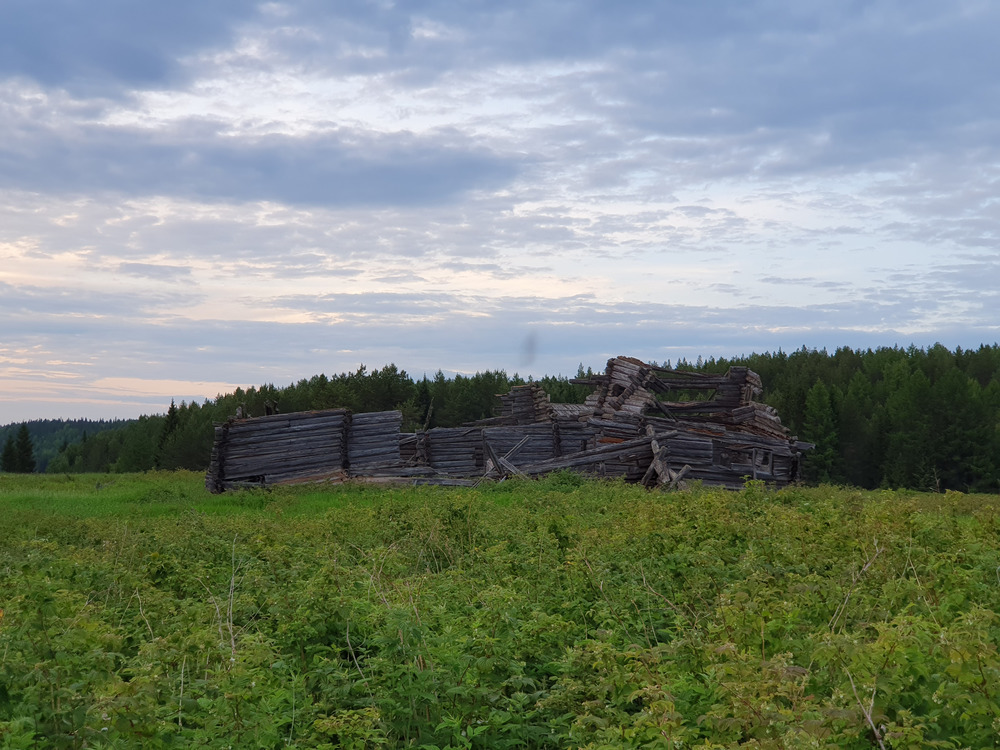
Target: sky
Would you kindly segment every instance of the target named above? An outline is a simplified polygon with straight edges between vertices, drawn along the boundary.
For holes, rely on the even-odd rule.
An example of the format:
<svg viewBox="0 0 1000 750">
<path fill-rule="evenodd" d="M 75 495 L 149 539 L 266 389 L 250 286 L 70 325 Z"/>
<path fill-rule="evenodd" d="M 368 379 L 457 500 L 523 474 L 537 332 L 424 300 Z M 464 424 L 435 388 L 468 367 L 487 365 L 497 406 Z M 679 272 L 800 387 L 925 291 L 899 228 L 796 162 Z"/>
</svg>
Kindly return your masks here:
<svg viewBox="0 0 1000 750">
<path fill-rule="evenodd" d="M 1000 3 L 976 0 L 759 0 L 594 2 L 587 0 L 238 1 L 4 0 L 0 5 L 0 424 L 42 418 L 128 418 L 165 411 L 171 400 L 199 401 L 244 387 L 395 364 L 416 377 L 500 369 L 525 375 L 574 375 L 579 364 L 602 370 L 608 357 L 623 354 L 660 362 L 781 350 L 946 344 L 966 348 L 1000 341 L 1000 55 L 995 51 Z"/>
</svg>

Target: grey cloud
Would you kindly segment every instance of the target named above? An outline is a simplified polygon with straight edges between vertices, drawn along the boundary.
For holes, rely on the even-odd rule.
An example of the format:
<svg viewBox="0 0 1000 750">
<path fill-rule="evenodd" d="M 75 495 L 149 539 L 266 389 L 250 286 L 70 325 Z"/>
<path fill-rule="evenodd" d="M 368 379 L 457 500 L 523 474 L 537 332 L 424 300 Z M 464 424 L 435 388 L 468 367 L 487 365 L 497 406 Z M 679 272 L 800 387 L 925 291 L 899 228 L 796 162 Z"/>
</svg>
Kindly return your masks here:
<svg viewBox="0 0 1000 750">
<path fill-rule="evenodd" d="M 171 3 L 162 10 L 116 2 L 85 6 L 61 0 L 57 22 L 26 0 L 7 3 L 9 42 L 0 70 L 22 70 L 49 85 L 85 77 L 152 85 L 168 80 L 184 54 L 230 42 L 235 33 L 260 34 L 298 68 L 382 76 L 388 87 L 425 88 L 458 71 L 494 70 L 503 65 L 582 63 L 585 67 L 555 91 L 538 91 L 577 112 L 590 111 L 622 132 L 669 137 L 649 152 L 682 165 L 696 160 L 702 175 L 710 164 L 715 175 L 750 173 L 789 175 L 820 167 L 834 172 L 893 163 L 917 150 L 932 153 L 944 132 L 957 141 L 984 142 L 969 124 L 997 119 L 1000 100 L 995 94 L 992 30 L 999 24 L 1000 10 L 989 4 L 975 6 L 889 0 L 821 5 L 766 1 L 742 3 L 633 2 L 625 6 L 596 2 L 516 2 L 497 4 L 328 2 L 303 0 L 272 4 L 279 12 L 261 14 L 251 3 Z M 617 155 L 608 177 L 621 179 L 620 148 Z M 597 139 L 605 134 L 589 134 L 591 159 Z M 424 25 L 444 33 L 416 34 Z"/>
<path fill-rule="evenodd" d="M 790 284 L 799 285 L 806 284 L 813 285 L 817 280 L 812 277 L 793 277 L 771 276 L 758 277 L 759 282 L 770 284 Z"/>
<path fill-rule="evenodd" d="M 1000 254 L 984 254 L 950 259 L 930 267 L 915 267 L 909 271 L 893 274 L 890 278 L 896 289 L 896 294 L 903 298 L 951 299 L 973 306 L 984 306 L 984 302 L 991 303 L 1000 295 Z M 997 311 L 984 309 L 987 318 L 997 318 Z"/>
<path fill-rule="evenodd" d="M 579 188 L 635 191 L 664 198 L 686 183 L 737 177 L 778 180 L 904 170 L 936 160 L 946 142 L 947 162 L 968 165 L 968 178 L 977 166 L 997 161 L 1000 108 L 994 77 L 992 33 L 1000 18 L 997 7 L 882 0 L 825 5 L 765 1 L 708 6 L 678 2 L 639 2 L 631 4 L 530 2 L 478 5 L 431 2 L 392 4 L 303 1 L 272 4 L 261 14 L 253 6 L 182 3 L 163 20 L 116 3 L 102 4 L 91 19 L 68 3 L 62 15 L 83 31 L 108 27 L 142 43 L 157 24 L 164 32 L 146 47 L 163 59 L 230 42 L 235 34 L 260 33 L 297 68 L 378 76 L 385 88 L 430 86 L 449 76 L 541 62 L 581 66 L 558 82 L 522 84 L 537 100 L 571 115 L 578 122 L 524 133 L 522 146 L 552 161 L 530 175 L 540 193 L 549 192 L 545 177 L 565 182 L 572 164 Z M 33 161 L 0 156 L 1 171 L 40 189 L 56 186 L 32 174 L 53 166 L 62 185 L 191 194 L 210 199 L 277 200 L 305 205 L 374 205 L 445 200 L 468 189 L 503 186 L 525 167 L 445 135 L 430 141 L 375 139 L 346 147 L 333 136 L 300 141 L 260 140 L 239 145 L 196 134 L 189 123 L 181 134 L 145 141 L 129 132 L 57 134 L 36 144 Z M 74 37 L 54 62 L 51 53 L 60 23 L 43 24 L 26 1 L 8 4 L 12 18 L 38 46 L 39 80 L 65 80 L 69 68 L 86 70 L 92 49 Z M 574 241 L 565 223 L 537 229 L 548 242 Z M 988 241 L 989 233 L 954 227 L 966 244 Z M 439 36 L 414 34 L 423 25 L 443 30 Z M 926 176 L 932 183 L 945 167 L 935 164 Z M 25 47 L 14 45 L 22 59 L 33 59 Z"/>
<path fill-rule="evenodd" d="M 375 277 L 374 281 L 388 283 L 426 282 L 427 280 L 418 274 L 410 272 L 398 272 Z"/>
<path fill-rule="evenodd" d="M 305 309 L 339 315 L 335 328 L 358 326 L 370 331 L 370 341 L 398 335 L 399 329 L 411 327 L 410 316 L 423 316 L 429 327 L 450 326 L 453 319 L 462 327 L 487 329 L 499 336 L 505 326 L 514 332 L 536 326 L 543 332 L 548 325 L 570 337 L 578 327 L 579 334 L 613 342 L 619 337 L 640 339 L 651 324 L 661 330 L 660 337 L 672 335 L 676 331 L 702 330 L 738 338 L 738 332 L 750 329 L 837 329 L 844 332 L 863 327 L 877 314 L 883 330 L 908 328 L 937 305 L 931 297 L 918 301 L 890 290 L 883 292 L 874 290 L 854 300 L 793 308 L 779 305 L 746 304 L 728 308 L 713 308 L 651 303 L 619 303 L 610 305 L 588 294 L 561 298 L 464 296 L 438 292 L 411 293 L 339 294 L 274 298 L 268 304 L 278 307 Z M 468 311 L 477 311 L 478 317 L 465 317 Z M 716 330 L 719 325 L 728 328 L 729 334 Z M 371 316 L 379 316 L 377 325 L 371 325 Z"/>
<path fill-rule="evenodd" d="M 0 76 L 24 76 L 49 87 L 66 88 L 84 95 L 117 96 L 132 88 L 159 87 L 178 82 L 184 76 L 183 58 L 202 50 L 228 45 L 233 37 L 235 27 L 256 15 L 256 3 L 239 0 L 172 0 L 168 3 L 137 3 L 126 0 L 103 0 L 91 3 L 74 0 L 5 0 L 0 6 Z"/>
<path fill-rule="evenodd" d="M 22 285 L 15 286 L 0 281 L 0 314 L 18 331 L 36 331 L 70 329 L 76 331 L 85 329 L 88 324 L 85 318 L 120 317 L 140 319 L 144 316 L 162 317 L 204 299 L 200 293 L 175 288 L 141 291 L 114 289 L 100 292 L 68 287 L 42 287 Z"/>
<path fill-rule="evenodd" d="M 412 314 L 417 312 L 444 311 L 455 308 L 458 298 L 454 295 L 443 293 L 405 293 L 369 292 L 364 294 L 347 293 L 318 295 L 287 295 L 273 298 L 264 303 L 274 307 L 304 310 L 320 313 L 339 313 L 360 315 L 385 314 L 393 315 Z"/>
<path fill-rule="evenodd" d="M 430 204 L 448 200 L 469 189 L 499 186 L 513 177 L 518 166 L 485 150 L 464 145 L 448 145 L 460 139 L 444 134 L 435 139 L 400 136 L 391 138 L 342 133 L 296 137 L 276 135 L 238 142 L 217 136 L 214 124 L 194 121 L 183 124 L 172 133 L 153 135 L 140 130 L 82 127 L 64 131 L 22 129 L 0 146 L 0 187 L 70 193 L 112 192 L 139 195 L 178 195 L 239 202 L 270 200 L 301 205 L 355 205 Z"/>
<path fill-rule="evenodd" d="M 129 262 L 131 263 L 121 263 L 117 268 L 118 273 L 136 277 L 167 281 L 175 281 L 191 278 L 191 268 L 183 266 L 165 265 Z"/>
<path fill-rule="evenodd" d="M 502 265 L 495 263 L 475 263 L 457 260 L 445 260 L 439 264 L 441 268 L 457 272 L 471 272 L 486 275 L 497 280 L 507 280 L 526 277 L 526 275 L 553 272 L 552 267 L 542 265 L 530 266 L 518 264 Z"/>
<path fill-rule="evenodd" d="M 758 277 L 758 281 L 762 283 L 776 285 L 802 287 L 804 286 L 818 289 L 833 290 L 841 290 L 850 293 L 857 289 L 857 285 L 847 282 L 843 282 L 824 280 L 820 280 L 814 277 L 788 277 L 771 275 L 767 276 Z"/>
</svg>

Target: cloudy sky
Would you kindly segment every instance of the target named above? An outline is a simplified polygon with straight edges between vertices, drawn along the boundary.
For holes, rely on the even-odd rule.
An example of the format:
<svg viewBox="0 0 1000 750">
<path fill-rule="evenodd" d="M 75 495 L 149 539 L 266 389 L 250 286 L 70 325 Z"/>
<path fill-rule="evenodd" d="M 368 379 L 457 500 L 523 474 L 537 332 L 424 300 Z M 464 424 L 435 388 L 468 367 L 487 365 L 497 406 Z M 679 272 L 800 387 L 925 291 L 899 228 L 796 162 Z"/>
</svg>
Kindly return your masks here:
<svg viewBox="0 0 1000 750">
<path fill-rule="evenodd" d="M 616 353 L 660 361 L 809 347 L 973 346 L 1000 340 L 1000 55 L 995 51 L 1000 5 L 992 0 L 869 0 L 572 1 L 206 0 L 4 0 L 0 5 L 0 422 L 57 417 L 127 417 L 163 412 L 171 399 L 203 399 L 231 389 L 395 363 L 413 375 L 498 369 L 525 374 L 574 374 L 579 362 L 599 368 Z"/>
</svg>

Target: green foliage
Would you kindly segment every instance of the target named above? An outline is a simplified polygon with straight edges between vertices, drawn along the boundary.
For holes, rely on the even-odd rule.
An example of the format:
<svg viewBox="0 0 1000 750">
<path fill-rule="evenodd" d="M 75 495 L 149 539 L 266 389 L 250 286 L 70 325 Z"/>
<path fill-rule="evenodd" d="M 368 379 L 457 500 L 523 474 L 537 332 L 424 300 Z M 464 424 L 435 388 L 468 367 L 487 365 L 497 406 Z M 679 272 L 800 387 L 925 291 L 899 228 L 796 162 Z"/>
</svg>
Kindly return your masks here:
<svg viewBox="0 0 1000 750">
<path fill-rule="evenodd" d="M 49 748 L 120 747 L 737 748 L 993 747 L 1000 725 L 1000 617 L 1000 504 L 995 496 L 935 495 L 794 488 L 775 493 L 757 481 L 738 493 L 700 489 L 667 494 L 567 474 L 467 488 L 304 487 L 209 496 L 198 473 L 160 472 L 141 475 L 5 475 L 0 482 L 0 746 Z"/>
<path fill-rule="evenodd" d="M 561 376 L 554 377 L 550 376 L 544 376 L 537 382 L 545 390 L 553 403 L 563 403 L 582 404 L 593 389 L 588 386 L 571 384 L 568 378 Z M 593 377 L 594 373 L 591 367 L 585 369 L 582 363 L 578 367 L 575 377 L 580 379 Z"/>
</svg>

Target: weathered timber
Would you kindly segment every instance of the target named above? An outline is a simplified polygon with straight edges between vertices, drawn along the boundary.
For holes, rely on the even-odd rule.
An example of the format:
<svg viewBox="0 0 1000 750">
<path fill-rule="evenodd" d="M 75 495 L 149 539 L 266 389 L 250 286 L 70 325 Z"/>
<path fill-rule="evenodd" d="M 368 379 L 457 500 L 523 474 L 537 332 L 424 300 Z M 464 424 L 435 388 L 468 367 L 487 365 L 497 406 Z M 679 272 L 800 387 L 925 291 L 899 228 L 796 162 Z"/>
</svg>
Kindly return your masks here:
<svg viewBox="0 0 1000 750">
<path fill-rule="evenodd" d="M 644 456 L 650 452 L 650 442 L 648 437 L 641 437 L 622 442 L 604 445 L 574 454 L 519 467 L 523 473 L 530 475 L 538 475 L 550 472 L 587 466 L 594 466 L 600 463 Z"/>
<path fill-rule="evenodd" d="M 539 474 L 566 469 L 674 488 L 694 479 L 708 485 L 738 488 L 748 479 L 761 479 L 779 486 L 797 479 L 801 454 L 813 446 L 790 437 L 773 407 L 752 401 L 763 389 L 759 376 L 745 367 L 733 367 L 725 374 L 691 373 L 657 367 L 627 356 L 610 359 L 604 373 L 570 381 L 595 388 L 582 405 L 553 404 L 537 383 L 518 386 L 499 397 L 498 416 L 459 428 L 438 428 L 401 435 L 401 412 L 354 413 L 341 409 L 234 419 L 217 426 L 206 484 L 213 491 L 290 482 L 341 481 L 349 476 L 466 485 L 477 479 Z"/>
<path fill-rule="evenodd" d="M 233 486 L 264 485 L 287 482 L 314 476 L 338 476 L 346 468 L 342 456 L 345 438 L 344 426 L 349 418 L 347 410 L 324 410 L 232 420 L 216 427 L 212 458 L 205 485 L 212 491 L 220 491 Z"/>
<path fill-rule="evenodd" d="M 400 429 L 402 421 L 402 413 L 397 410 L 386 412 L 353 414 L 347 436 L 347 468 L 352 475 L 366 475 L 376 470 L 385 471 L 394 467 L 402 467 L 403 463 L 400 448 Z"/>
</svg>

